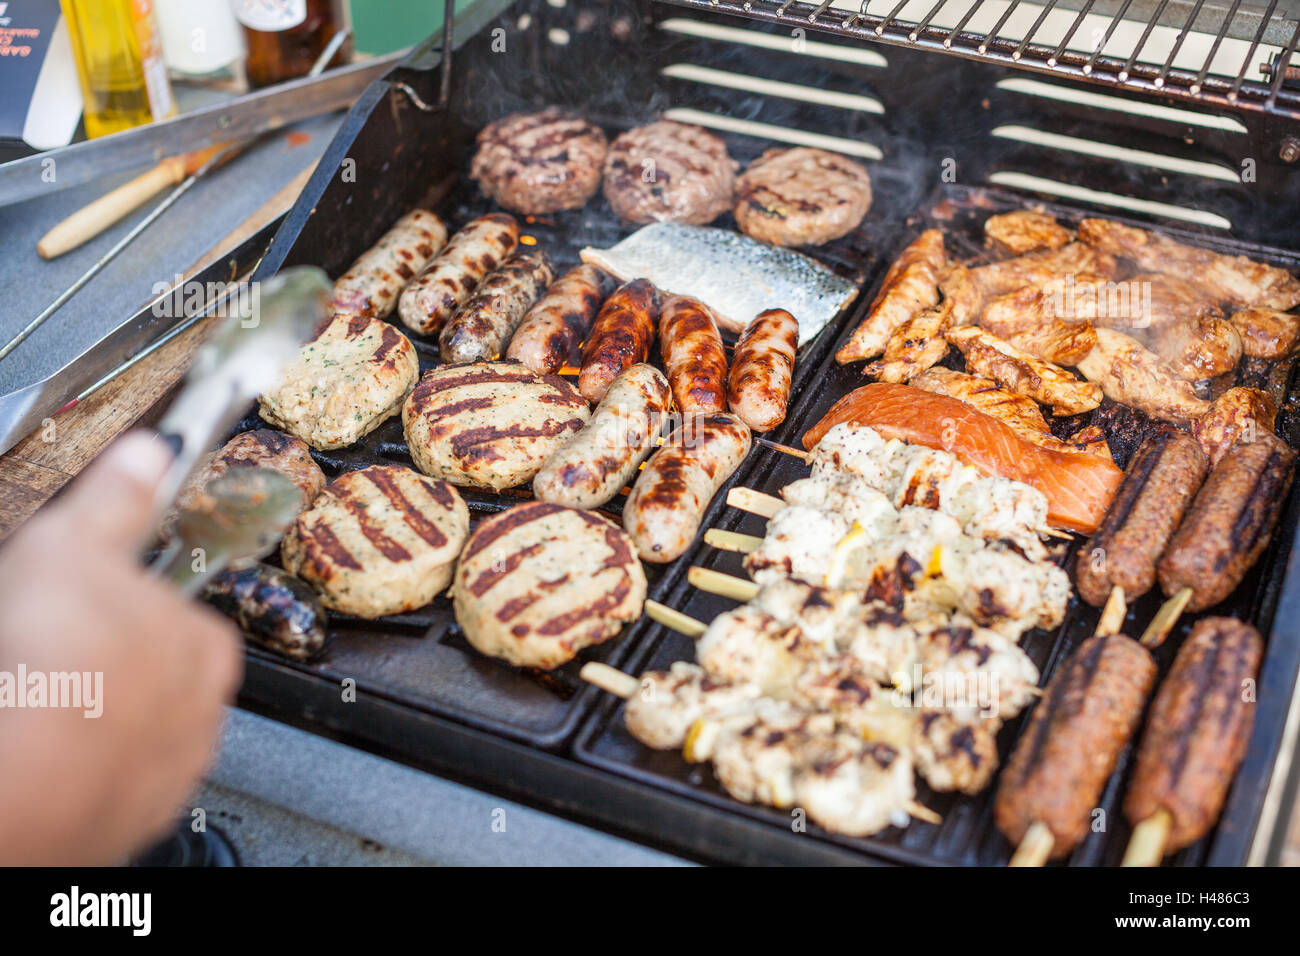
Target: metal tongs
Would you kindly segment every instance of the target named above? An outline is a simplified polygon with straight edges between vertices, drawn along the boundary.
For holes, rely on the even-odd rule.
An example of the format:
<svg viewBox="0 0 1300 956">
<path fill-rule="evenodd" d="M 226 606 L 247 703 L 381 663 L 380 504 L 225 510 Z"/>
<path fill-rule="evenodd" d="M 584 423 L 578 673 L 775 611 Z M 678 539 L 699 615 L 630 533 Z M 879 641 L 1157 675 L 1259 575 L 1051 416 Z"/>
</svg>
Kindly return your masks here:
<svg viewBox="0 0 1300 956">
<path fill-rule="evenodd" d="M 251 316 L 230 316 L 200 350 L 180 392 L 158 427 L 176 456 L 159 486 L 155 501 L 155 523 L 161 525 L 181 490 L 203 456 L 223 438 L 255 398 L 272 385 L 316 327 L 327 318 L 331 285 L 323 271 L 314 267 L 294 267 L 254 287 Z M 297 485 L 280 473 L 264 468 L 236 469 L 208 484 L 198 502 L 175 517 L 170 540 L 151 568 L 189 594 L 196 593 L 204 581 L 233 562 L 258 558 L 267 553 L 297 514 L 302 500 Z"/>
</svg>

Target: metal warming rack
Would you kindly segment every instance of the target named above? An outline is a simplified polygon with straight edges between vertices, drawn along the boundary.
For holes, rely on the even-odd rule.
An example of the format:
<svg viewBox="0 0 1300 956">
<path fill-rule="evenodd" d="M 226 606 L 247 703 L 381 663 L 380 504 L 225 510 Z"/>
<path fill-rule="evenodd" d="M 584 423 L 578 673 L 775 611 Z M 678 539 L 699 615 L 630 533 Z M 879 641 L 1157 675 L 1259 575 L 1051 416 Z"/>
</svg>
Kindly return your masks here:
<svg viewBox="0 0 1300 956">
<path fill-rule="evenodd" d="M 678 5 L 737 15 L 796 28 L 811 26 L 822 32 L 898 46 L 918 48 L 1140 92 L 1300 118 L 1300 69 L 1291 64 L 1300 41 L 1300 9 L 1293 0 L 1269 0 L 1266 6 L 1239 0 L 1226 5 L 1210 0 L 1048 0 L 1044 3 L 1006 0 L 864 0 L 860 5 L 834 0 L 814 4 L 795 0 L 716 0 L 668 0 Z"/>
</svg>

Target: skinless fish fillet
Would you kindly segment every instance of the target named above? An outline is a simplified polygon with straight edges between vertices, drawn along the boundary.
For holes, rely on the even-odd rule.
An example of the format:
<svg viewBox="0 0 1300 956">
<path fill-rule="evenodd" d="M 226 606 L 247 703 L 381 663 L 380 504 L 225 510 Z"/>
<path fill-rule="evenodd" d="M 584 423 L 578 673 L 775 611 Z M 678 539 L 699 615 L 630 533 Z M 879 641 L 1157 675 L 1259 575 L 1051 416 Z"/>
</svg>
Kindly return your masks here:
<svg viewBox="0 0 1300 956">
<path fill-rule="evenodd" d="M 856 295 L 856 285 L 803 254 L 757 241 L 730 230 L 666 222 L 647 225 L 609 249 L 584 248 L 580 253 L 582 260 L 614 276 L 620 283 L 643 277 L 665 292 L 693 297 L 715 310 L 722 328 L 739 333 L 757 314 L 771 308 L 784 308 L 798 319 L 800 346 L 815 337 Z"/>
</svg>

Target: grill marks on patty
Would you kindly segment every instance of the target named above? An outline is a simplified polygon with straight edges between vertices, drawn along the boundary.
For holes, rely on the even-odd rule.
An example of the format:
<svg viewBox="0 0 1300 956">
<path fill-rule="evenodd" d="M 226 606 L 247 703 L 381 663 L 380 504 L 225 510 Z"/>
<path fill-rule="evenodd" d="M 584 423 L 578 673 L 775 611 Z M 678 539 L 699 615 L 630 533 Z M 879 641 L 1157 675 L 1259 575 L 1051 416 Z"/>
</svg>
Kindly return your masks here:
<svg viewBox="0 0 1300 956">
<path fill-rule="evenodd" d="M 514 362 L 490 362 L 437 368 L 426 375 L 413 392 L 403 412 L 406 436 L 415 464 L 426 474 L 458 484 L 502 490 L 529 481 L 557 447 L 586 424 L 590 415 L 587 404 L 570 384 L 556 375 L 539 375 Z"/>
<path fill-rule="evenodd" d="M 817 245 L 838 238 L 857 228 L 870 206 L 872 197 L 868 172 L 862 165 L 838 154 L 814 148 L 796 147 L 769 150 L 753 162 L 737 182 L 735 216 L 742 230 L 753 237 L 780 245 Z"/>
<path fill-rule="evenodd" d="M 639 617 L 645 594 L 645 577 L 627 535 L 599 514 L 536 501 L 517 506 L 483 521 L 470 538 L 458 567 L 454 593 L 457 615 L 470 642 L 479 650 L 519 666 L 553 668 L 565 662 L 583 647 L 606 640 L 621 629 L 622 623 Z"/>
<path fill-rule="evenodd" d="M 697 224 L 707 224 L 730 207 L 734 190 L 736 164 L 728 155 L 725 144 L 720 138 L 702 128 L 669 121 L 660 121 L 622 133 L 611 145 L 605 164 L 605 194 L 616 214 L 628 222 L 676 221 Z"/>
<path fill-rule="evenodd" d="M 507 208 L 526 213 L 543 213 L 581 207 L 599 186 L 602 164 L 608 147 L 605 135 L 600 129 L 576 114 L 554 107 L 536 113 L 509 115 L 488 125 L 478 135 L 478 149 L 471 163 L 471 175 L 485 192 Z"/>
</svg>

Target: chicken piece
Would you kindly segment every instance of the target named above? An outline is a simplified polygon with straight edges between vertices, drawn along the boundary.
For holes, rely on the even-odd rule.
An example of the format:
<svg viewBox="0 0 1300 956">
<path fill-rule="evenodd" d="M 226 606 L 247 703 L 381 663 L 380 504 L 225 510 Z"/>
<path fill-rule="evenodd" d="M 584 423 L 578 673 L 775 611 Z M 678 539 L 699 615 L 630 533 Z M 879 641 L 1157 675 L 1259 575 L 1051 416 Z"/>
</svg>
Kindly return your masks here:
<svg viewBox="0 0 1300 956">
<path fill-rule="evenodd" d="M 672 750 L 681 748 L 692 725 L 703 719 L 719 720 L 731 714 L 748 710 L 761 695 L 760 688 L 752 684 L 726 684 L 710 676 L 698 665 L 680 661 L 673 663 L 668 671 L 648 672 L 642 675 L 640 688 L 627 701 L 624 718 L 628 731 L 638 740 L 654 749 Z"/>
<path fill-rule="evenodd" d="M 1091 323 L 1097 298 L 1091 288 L 1104 280 L 1088 275 L 1081 277 L 1052 277 L 996 297 L 986 304 L 978 324 L 1000 338 L 1042 360 L 1063 366 L 1073 366 L 1096 345 L 1096 334 Z"/>
<path fill-rule="evenodd" d="M 921 637 L 918 642 L 918 667 L 928 685 L 922 694 L 942 688 L 942 699 L 921 699 L 927 706 L 939 706 L 956 717 L 972 722 L 980 720 L 1009 719 L 1021 712 L 1031 701 L 1040 676 L 1038 669 L 1018 645 L 990 629 L 953 624 Z"/>
<path fill-rule="evenodd" d="M 1272 432 L 1275 425 L 1277 409 L 1271 397 L 1266 393 L 1255 388 L 1235 387 L 1227 390 L 1212 403 L 1207 413 L 1191 422 L 1191 431 L 1213 467 L 1239 439 L 1252 443 L 1259 434 Z"/>
<path fill-rule="evenodd" d="M 1107 398 L 1130 406 L 1155 417 L 1179 423 L 1186 423 L 1203 415 L 1210 409 L 1210 403 L 1198 397 L 1191 384 L 1178 377 L 1176 372 L 1134 338 L 1111 329 L 1096 329 L 1097 345 L 1078 365 L 1078 369 L 1086 378 L 1099 384 Z"/>
<path fill-rule="evenodd" d="M 937 304 L 939 277 L 947 262 L 941 230 L 932 229 L 924 232 L 905 249 L 889 270 L 863 321 L 836 354 L 836 360 L 840 365 L 881 355 L 894 331 L 915 314 Z"/>
<path fill-rule="evenodd" d="M 1198 381 L 1232 373 L 1243 353 L 1242 339 L 1236 328 L 1220 316 L 1207 316 L 1199 320 L 1174 323 L 1152 329 L 1145 337 L 1151 349 L 1174 370 L 1179 377 L 1187 381 Z"/>
<path fill-rule="evenodd" d="M 1194 284 L 1155 272 L 1137 274 L 1122 282 L 1107 282 L 1096 287 L 1096 303 L 1090 319 L 1094 324 L 1124 331 L 1161 329 L 1171 325 L 1192 324 L 1208 318 L 1222 318 L 1222 314 L 1210 295 Z"/>
<path fill-rule="evenodd" d="M 948 351 L 948 343 L 943 334 L 951 323 L 951 306 L 946 302 L 921 311 L 898 327 L 890 337 L 881 357 L 867 364 L 862 372 L 880 381 L 900 383 L 909 381 L 916 375 L 938 363 Z"/>
<path fill-rule="evenodd" d="M 1216 301 L 1228 303 L 1235 307 L 1255 306 L 1285 310 L 1300 304 L 1300 280 L 1285 270 L 1254 261 L 1244 256 L 1229 256 L 1181 243 L 1159 234 L 1107 220 L 1091 218 L 1081 221 L 1078 238 L 1104 253 L 1133 260 L 1143 269 L 1175 276 L 1203 290 Z"/>
<path fill-rule="evenodd" d="M 924 710 L 916 722 L 910 748 L 916 771 L 933 790 L 940 792 L 956 791 L 972 795 L 980 792 L 988 786 L 998 766 L 998 754 L 996 740 L 997 720 L 974 723 L 962 720 L 940 710 Z"/>
<path fill-rule="evenodd" d="M 1300 316 L 1276 309 L 1260 308 L 1247 308 L 1233 313 L 1229 320 L 1240 334 L 1244 353 L 1250 357 L 1274 360 L 1286 357 L 1295 349 L 1300 333 Z"/>
<path fill-rule="evenodd" d="M 965 327 L 947 331 L 946 338 L 964 354 L 968 372 L 988 378 L 1039 403 L 1049 405 L 1055 415 L 1073 415 L 1096 408 L 1102 400 L 1101 388 L 1094 383 L 1081 381 L 1060 367 L 1040 360 L 978 327 Z"/>
<path fill-rule="evenodd" d="M 1043 250 L 971 269 L 972 277 L 986 296 L 999 296 L 1028 286 L 1040 284 L 1054 278 L 1091 275 L 1106 281 L 1116 275 L 1118 266 L 1114 257 L 1083 243 L 1073 242 L 1053 250 Z"/>
<path fill-rule="evenodd" d="M 1072 240 L 1071 232 L 1059 224 L 1053 216 L 1044 212 L 1032 210 L 1018 210 L 1008 213 L 991 216 L 984 223 L 985 242 L 992 248 L 1007 255 L 1017 256 L 1041 250 L 1057 250 Z"/>
<path fill-rule="evenodd" d="M 1053 435 L 1037 404 L 1030 398 L 1001 387 L 990 379 L 942 368 L 933 368 L 911 380 L 911 385 L 933 393 L 952 397 L 1002 421 L 1024 438 L 1042 447 L 1065 452 L 1095 455 L 1110 461 L 1111 455 L 1104 434 L 1094 426 L 1087 426 L 1066 442 Z"/>
<path fill-rule="evenodd" d="M 968 325 L 977 321 L 984 304 L 984 296 L 970 269 L 962 264 L 954 264 L 941 276 L 939 286 L 944 299 L 944 305 L 951 305 L 951 326 L 956 327 Z"/>
</svg>

